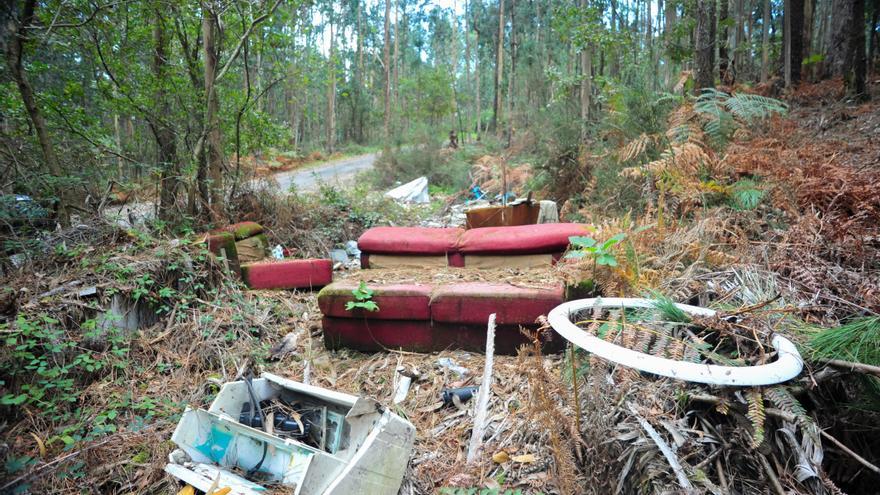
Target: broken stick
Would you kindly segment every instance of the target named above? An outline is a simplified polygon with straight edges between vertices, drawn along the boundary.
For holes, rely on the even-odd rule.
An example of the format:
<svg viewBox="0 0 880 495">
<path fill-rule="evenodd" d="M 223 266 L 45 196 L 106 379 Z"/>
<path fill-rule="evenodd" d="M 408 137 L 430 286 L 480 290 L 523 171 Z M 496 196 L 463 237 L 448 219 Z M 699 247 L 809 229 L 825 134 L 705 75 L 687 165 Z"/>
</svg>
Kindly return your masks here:
<svg viewBox="0 0 880 495">
<path fill-rule="evenodd" d="M 473 462 L 482 445 L 482 440 L 485 434 L 488 405 L 492 375 L 494 352 L 495 322 L 496 318 L 496 313 L 489 315 L 488 324 L 486 346 L 486 358 L 483 375 L 475 407 L 475 414 L 474 425 L 468 448 L 467 457 L 467 463 Z"/>
</svg>

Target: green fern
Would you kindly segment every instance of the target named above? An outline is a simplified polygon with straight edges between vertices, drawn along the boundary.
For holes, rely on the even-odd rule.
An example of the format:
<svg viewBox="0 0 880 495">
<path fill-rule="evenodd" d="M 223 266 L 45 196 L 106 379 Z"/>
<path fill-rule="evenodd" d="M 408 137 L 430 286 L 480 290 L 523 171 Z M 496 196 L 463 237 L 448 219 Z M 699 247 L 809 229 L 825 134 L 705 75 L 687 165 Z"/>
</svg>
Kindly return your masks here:
<svg viewBox="0 0 880 495">
<path fill-rule="evenodd" d="M 768 118 L 774 114 L 784 114 L 788 112 L 788 107 L 784 102 L 775 99 L 753 94 L 737 93 L 727 98 L 724 104 L 733 116 L 748 123 L 752 123 L 756 121 Z"/>
<path fill-rule="evenodd" d="M 782 101 L 757 95 L 740 93 L 732 95 L 710 88 L 705 88 L 697 98 L 694 105 L 695 112 L 703 116 L 705 122 L 703 128 L 716 147 L 723 147 L 741 124 L 750 124 L 769 117 L 774 114 L 783 114 L 787 112 L 787 105 Z"/>
<path fill-rule="evenodd" d="M 732 198 L 734 208 L 740 210 L 754 210 L 760 203 L 764 196 L 764 191 L 760 189 L 758 185 L 754 180 L 744 179 L 735 183 L 732 188 L 733 192 Z"/>
</svg>

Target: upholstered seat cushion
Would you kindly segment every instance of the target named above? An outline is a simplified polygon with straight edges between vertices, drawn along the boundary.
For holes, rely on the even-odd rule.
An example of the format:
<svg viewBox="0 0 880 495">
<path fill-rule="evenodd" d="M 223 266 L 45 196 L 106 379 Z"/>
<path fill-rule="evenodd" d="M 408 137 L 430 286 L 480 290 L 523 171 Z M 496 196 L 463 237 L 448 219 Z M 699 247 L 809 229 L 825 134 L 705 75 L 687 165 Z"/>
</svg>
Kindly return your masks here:
<svg viewBox="0 0 880 495">
<path fill-rule="evenodd" d="M 318 304 L 323 315 L 338 318 L 361 318 L 395 320 L 430 320 L 429 303 L 433 286 L 424 284 L 394 284 L 374 286 L 367 285 L 373 292 L 371 300 L 378 305 L 379 311 L 367 311 L 362 309 L 346 310 L 346 303 L 356 301 L 352 292 L 359 287 L 359 281 L 345 280 L 333 283 L 323 288 L 318 295 Z"/>
<path fill-rule="evenodd" d="M 459 241 L 458 250 L 466 255 L 470 253 L 479 254 L 525 254 L 556 253 L 565 251 L 569 244 L 569 237 L 573 236 L 588 235 L 587 226 L 583 224 L 565 223 L 552 223 L 503 227 L 490 227 L 471 229 L 464 232 Z"/>
<path fill-rule="evenodd" d="M 241 266 L 242 279 L 251 289 L 306 289 L 319 288 L 332 283 L 332 262 L 327 259 L 287 259 L 278 261 L 268 261 L 245 264 Z"/>
<path fill-rule="evenodd" d="M 361 351 L 376 351 L 401 349 L 412 352 L 430 352 L 434 350 L 433 343 L 433 331 L 430 320 L 369 320 L 361 318 L 337 318 L 325 316 L 322 320 L 322 327 L 325 346 L 329 349 L 339 349 L 344 347 Z"/>
<path fill-rule="evenodd" d="M 368 253 L 375 253 L 408 255 L 438 255 L 456 251 L 459 238 L 465 230 L 458 228 L 393 227 L 376 227 L 365 231 L 358 240 L 358 246 L 361 251 Z"/>
<path fill-rule="evenodd" d="M 486 324 L 490 313 L 496 313 L 496 321 L 498 325 L 515 324 L 528 325 L 534 323 L 538 316 L 545 315 L 552 309 L 563 302 L 563 286 L 546 289 L 527 288 L 504 284 L 474 282 L 451 284 L 437 287 L 434 291 L 430 303 L 431 317 L 434 322 L 469 324 Z"/>
</svg>

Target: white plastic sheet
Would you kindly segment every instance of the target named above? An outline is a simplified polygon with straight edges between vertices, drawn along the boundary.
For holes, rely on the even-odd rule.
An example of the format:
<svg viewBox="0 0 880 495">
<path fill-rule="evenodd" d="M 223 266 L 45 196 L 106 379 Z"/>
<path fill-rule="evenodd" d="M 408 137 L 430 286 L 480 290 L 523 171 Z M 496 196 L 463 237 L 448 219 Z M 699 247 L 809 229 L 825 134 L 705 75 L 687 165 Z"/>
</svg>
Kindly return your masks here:
<svg viewBox="0 0 880 495">
<path fill-rule="evenodd" d="M 385 196 L 401 202 L 420 203 L 426 203 L 430 202 L 428 191 L 428 178 L 423 176 L 412 181 L 397 187 L 385 193 Z"/>
</svg>

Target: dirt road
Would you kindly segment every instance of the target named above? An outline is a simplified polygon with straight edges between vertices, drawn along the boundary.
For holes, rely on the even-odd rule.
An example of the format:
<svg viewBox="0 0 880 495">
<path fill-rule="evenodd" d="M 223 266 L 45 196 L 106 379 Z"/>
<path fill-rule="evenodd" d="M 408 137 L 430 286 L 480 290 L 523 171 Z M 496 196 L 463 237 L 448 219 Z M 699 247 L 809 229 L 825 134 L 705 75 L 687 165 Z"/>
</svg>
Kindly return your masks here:
<svg viewBox="0 0 880 495">
<path fill-rule="evenodd" d="M 317 189 L 320 182 L 341 185 L 352 179 L 358 172 L 372 168 L 377 155 L 374 153 L 341 159 L 302 170 L 297 170 L 276 174 L 275 178 L 281 191 L 288 191 L 292 185 L 299 191 L 313 191 Z"/>
</svg>

